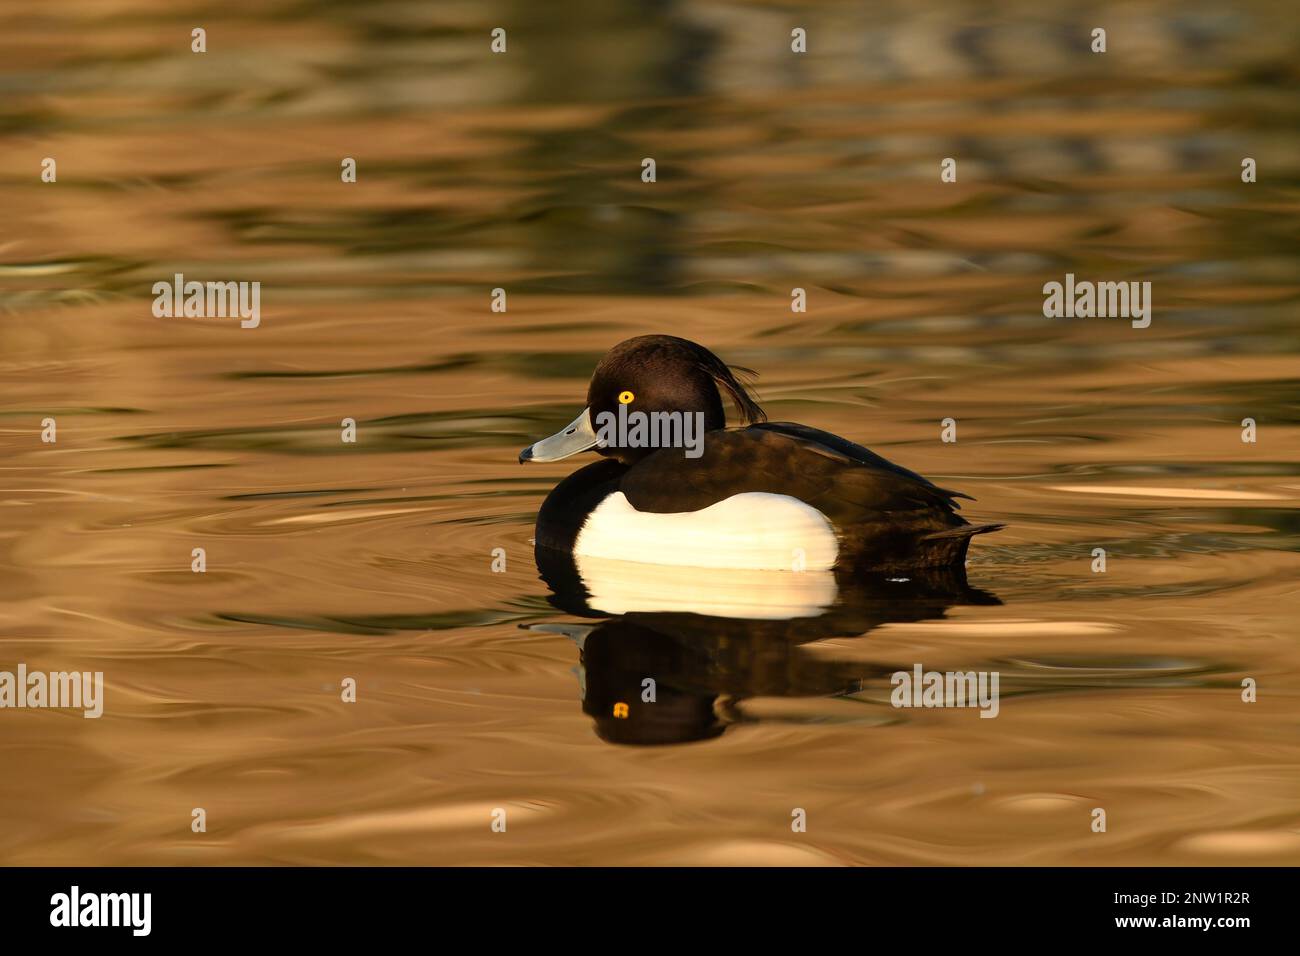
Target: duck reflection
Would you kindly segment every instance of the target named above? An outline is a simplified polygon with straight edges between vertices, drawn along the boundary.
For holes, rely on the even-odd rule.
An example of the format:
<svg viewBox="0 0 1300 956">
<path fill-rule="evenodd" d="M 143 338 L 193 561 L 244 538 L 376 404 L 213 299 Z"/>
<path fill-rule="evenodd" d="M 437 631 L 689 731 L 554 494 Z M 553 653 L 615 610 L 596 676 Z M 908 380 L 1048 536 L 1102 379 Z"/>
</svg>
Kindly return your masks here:
<svg viewBox="0 0 1300 956">
<path fill-rule="evenodd" d="M 860 636 L 885 623 L 941 619 L 949 608 L 961 604 L 1001 604 L 993 594 L 967 585 L 964 569 L 953 568 L 877 577 L 831 572 L 754 572 L 657 566 L 615 561 L 595 561 L 539 547 L 536 556 L 540 575 L 552 590 L 551 604 L 570 615 L 600 619 L 591 623 L 532 625 L 533 630 L 567 635 L 577 644 L 583 711 L 594 719 L 597 735 L 610 743 L 636 745 L 674 744 L 711 739 L 743 719 L 736 705 L 753 697 L 831 697 L 858 693 L 870 682 L 886 680 L 896 667 L 830 659 L 800 651 L 801 645 L 828 638 Z"/>
</svg>

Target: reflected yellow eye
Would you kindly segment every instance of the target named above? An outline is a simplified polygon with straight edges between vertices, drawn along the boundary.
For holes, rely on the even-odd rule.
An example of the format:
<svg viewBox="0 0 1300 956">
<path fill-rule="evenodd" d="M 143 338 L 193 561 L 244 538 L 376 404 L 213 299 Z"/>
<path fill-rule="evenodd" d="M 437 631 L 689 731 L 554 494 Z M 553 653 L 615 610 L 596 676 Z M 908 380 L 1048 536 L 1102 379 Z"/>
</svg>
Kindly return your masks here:
<svg viewBox="0 0 1300 956">
<path fill-rule="evenodd" d="M 630 404 L 634 399 L 634 393 L 626 390 L 619 394 L 618 399 L 619 403 L 625 405 Z"/>
</svg>

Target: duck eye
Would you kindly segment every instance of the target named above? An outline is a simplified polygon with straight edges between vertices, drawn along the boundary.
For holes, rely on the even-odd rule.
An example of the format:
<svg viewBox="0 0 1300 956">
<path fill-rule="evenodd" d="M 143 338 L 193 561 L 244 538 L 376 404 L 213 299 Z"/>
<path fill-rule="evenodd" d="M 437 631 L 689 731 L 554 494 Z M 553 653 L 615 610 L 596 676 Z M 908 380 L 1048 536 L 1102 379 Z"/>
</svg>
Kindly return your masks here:
<svg viewBox="0 0 1300 956">
<path fill-rule="evenodd" d="M 634 399 L 634 393 L 626 390 L 620 393 L 618 397 L 619 403 L 625 405 L 630 404 Z"/>
</svg>

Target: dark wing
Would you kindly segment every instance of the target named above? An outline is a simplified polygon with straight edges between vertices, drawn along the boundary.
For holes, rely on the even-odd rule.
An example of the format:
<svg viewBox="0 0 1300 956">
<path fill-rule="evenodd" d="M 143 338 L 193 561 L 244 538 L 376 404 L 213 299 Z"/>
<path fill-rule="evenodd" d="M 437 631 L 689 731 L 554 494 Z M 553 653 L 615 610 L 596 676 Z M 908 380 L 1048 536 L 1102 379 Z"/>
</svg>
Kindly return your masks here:
<svg viewBox="0 0 1300 956">
<path fill-rule="evenodd" d="M 819 446 L 820 453 L 840 456 L 843 460 L 893 472 L 934 489 L 950 499 L 961 498 L 973 500 L 969 495 L 938 488 L 927 479 L 911 471 L 893 463 L 864 447 L 834 434 L 797 423 L 776 422 L 759 424 L 755 428 L 775 431 L 801 439 L 810 446 Z M 951 501 L 953 508 L 961 508 L 955 501 Z"/>
<path fill-rule="evenodd" d="M 639 462 L 623 479 L 621 489 L 637 510 L 662 513 L 699 510 L 738 493 L 761 492 L 794 496 L 818 509 L 842 531 L 878 525 L 916 534 L 952 529 L 966 524 L 956 513 L 952 494 L 850 442 L 805 426 L 774 423 L 734 430 L 706 432 L 701 458 L 688 460 L 680 448 L 661 449 Z"/>
<path fill-rule="evenodd" d="M 619 487 L 636 510 L 662 513 L 698 510 L 740 493 L 759 492 L 792 496 L 816 508 L 832 522 L 841 544 L 839 564 L 863 572 L 959 566 L 964 562 L 970 536 L 1000 529 L 1001 524 L 970 525 L 956 513 L 955 495 L 855 444 L 828 433 L 796 424 L 767 422 L 742 429 L 706 432 L 700 459 L 686 459 L 681 448 L 660 448 L 626 472 Z M 757 510 L 753 520 L 761 523 L 762 513 Z"/>
</svg>

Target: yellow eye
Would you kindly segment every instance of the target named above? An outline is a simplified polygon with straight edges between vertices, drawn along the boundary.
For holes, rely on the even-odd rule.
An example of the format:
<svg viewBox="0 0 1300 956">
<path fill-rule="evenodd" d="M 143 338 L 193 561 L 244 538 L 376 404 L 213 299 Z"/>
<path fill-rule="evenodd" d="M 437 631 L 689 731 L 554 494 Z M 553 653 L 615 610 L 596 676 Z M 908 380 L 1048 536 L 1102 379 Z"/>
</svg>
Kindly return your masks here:
<svg viewBox="0 0 1300 956">
<path fill-rule="evenodd" d="M 626 390 L 619 394 L 618 399 L 619 403 L 625 405 L 630 404 L 634 399 L 634 393 Z"/>
</svg>

